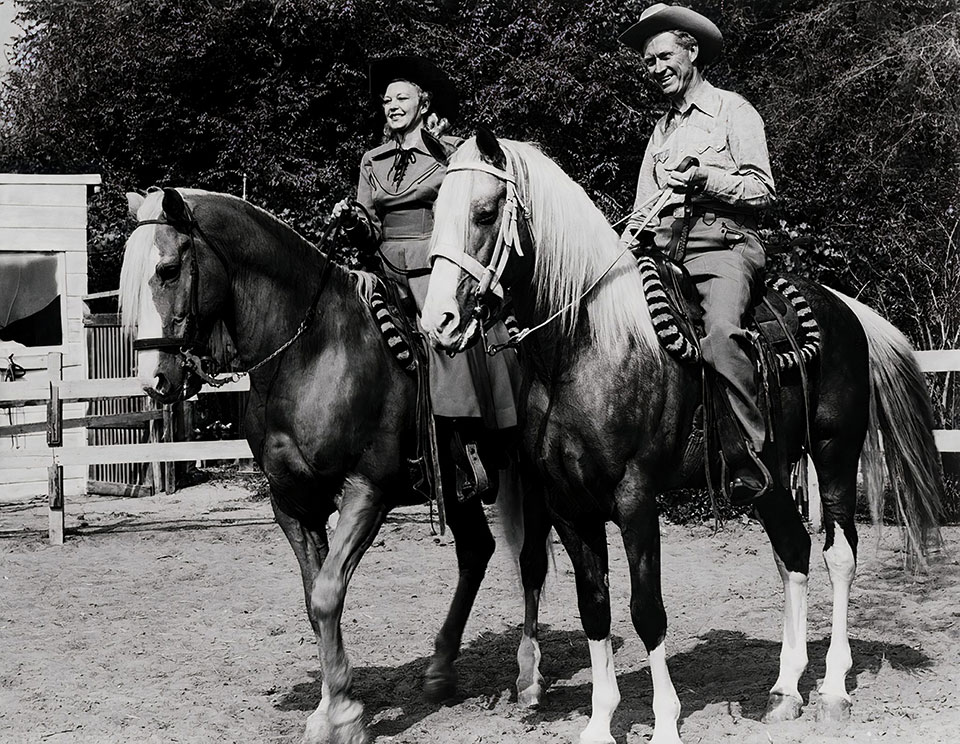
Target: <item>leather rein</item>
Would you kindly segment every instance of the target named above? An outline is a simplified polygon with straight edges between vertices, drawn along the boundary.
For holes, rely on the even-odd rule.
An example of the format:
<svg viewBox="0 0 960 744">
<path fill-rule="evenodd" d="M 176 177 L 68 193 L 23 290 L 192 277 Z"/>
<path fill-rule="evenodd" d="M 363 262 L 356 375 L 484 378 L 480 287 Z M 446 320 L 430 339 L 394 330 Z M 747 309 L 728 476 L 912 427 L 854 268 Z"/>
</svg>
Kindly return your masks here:
<svg viewBox="0 0 960 744">
<path fill-rule="evenodd" d="M 335 249 L 326 258 L 315 293 L 307 310 L 296 331 L 290 338 L 261 360 L 245 370 L 237 371 L 217 377 L 216 362 L 210 355 L 203 356 L 198 343 L 199 293 L 199 263 L 196 237 L 200 238 L 212 249 L 229 277 L 230 271 L 224 252 L 205 233 L 194 216 L 188 205 L 184 203 L 186 218 L 182 220 L 154 219 L 140 220 L 134 229 L 149 225 L 166 225 L 189 237 L 190 260 L 189 269 L 191 278 L 190 309 L 184 324 L 184 333 L 180 336 L 167 336 L 134 340 L 133 347 L 135 351 L 156 350 L 178 354 L 182 366 L 213 387 L 220 387 L 250 374 L 277 357 L 293 344 L 306 330 L 317 316 L 317 305 L 332 269 Z M 321 244 L 326 242 L 340 225 L 335 220 L 327 226 L 320 240 Z M 323 255 L 315 245 L 315 250 Z"/>
</svg>

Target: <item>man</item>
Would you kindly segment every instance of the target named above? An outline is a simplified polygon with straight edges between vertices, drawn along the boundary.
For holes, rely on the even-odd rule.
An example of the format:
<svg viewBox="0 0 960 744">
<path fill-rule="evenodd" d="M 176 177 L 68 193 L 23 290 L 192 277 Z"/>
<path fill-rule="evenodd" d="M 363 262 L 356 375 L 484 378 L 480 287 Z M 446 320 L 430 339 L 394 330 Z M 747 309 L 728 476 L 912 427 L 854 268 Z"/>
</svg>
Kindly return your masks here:
<svg viewBox="0 0 960 744">
<path fill-rule="evenodd" d="M 770 476 L 760 459 L 765 440 L 765 423 L 758 406 L 754 368 L 746 350 L 750 344 L 740 323 L 765 263 L 765 252 L 757 233 L 757 212 L 776 200 L 763 123 L 755 109 L 740 95 L 713 87 L 702 75 L 702 68 L 718 56 L 724 43 L 720 31 L 709 19 L 687 8 L 658 4 L 645 9 L 639 21 L 620 36 L 621 41 L 642 54 L 646 73 L 671 103 L 668 112 L 657 122 L 646 149 L 638 181 L 635 209 L 649 203 L 663 188 L 672 190 L 664 208 L 650 217 L 644 238 L 684 262 L 702 298 L 705 332 L 701 345 L 704 362 L 718 373 L 743 436 L 743 443 L 724 439 L 724 455 L 733 468 L 732 502 L 744 504 L 759 498 L 770 485 Z M 630 219 L 621 241 L 629 244 L 642 238 L 634 233 L 649 217 L 642 212 Z M 682 171 L 678 167 L 686 157 L 696 158 L 696 165 Z"/>
</svg>

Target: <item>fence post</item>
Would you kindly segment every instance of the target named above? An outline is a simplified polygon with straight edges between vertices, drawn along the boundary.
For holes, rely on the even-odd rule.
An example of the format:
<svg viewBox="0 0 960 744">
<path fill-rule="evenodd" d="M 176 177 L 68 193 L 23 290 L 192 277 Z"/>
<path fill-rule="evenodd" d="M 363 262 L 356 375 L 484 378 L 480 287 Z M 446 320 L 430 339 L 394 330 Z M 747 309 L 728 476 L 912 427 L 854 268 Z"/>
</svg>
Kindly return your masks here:
<svg viewBox="0 0 960 744">
<path fill-rule="evenodd" d="M 63 430 L 62 403 L 59 393 L 59 387 L 62 380 L 62 354 L 58 352 L 50 352 L 47 358 L 47 367 L 49 379 L 49 398 L 47 404 L 47 443 L 49 447 L 58 447 L 63 445 Z M 53 545 L 62 545 L 64 541 L 64 513 L 63 468 L 59 463 L 56 452 L 53 452 L 53 463 L 48 469 L 49 542 Z"/>
<path fill-rule="evenodd" d="M 175 441 L 174 420 L 174 412 L 172 404 L 163 404 L 163 442 L 171 442 Z M 172 494 L 176 492 L 175 462 L 167 462 L 163 463 L 164 473 L 164 489 L 167 494 Z"/>
</svg>

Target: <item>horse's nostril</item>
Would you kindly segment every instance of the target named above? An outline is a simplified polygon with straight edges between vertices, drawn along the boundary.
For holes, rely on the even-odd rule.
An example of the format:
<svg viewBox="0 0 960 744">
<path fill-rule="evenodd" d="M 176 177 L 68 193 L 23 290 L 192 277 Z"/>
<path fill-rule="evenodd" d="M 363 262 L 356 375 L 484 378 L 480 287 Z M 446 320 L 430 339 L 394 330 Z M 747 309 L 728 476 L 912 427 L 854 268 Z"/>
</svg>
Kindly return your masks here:
<svg viewBox="0 0 960 744">
<path fill-rule="evenodd" d="M 456 314 L 448 311 L 443 313 L 439 329 L 441 332 L 450 330 L 455 327 L 458 321 L 458 318 Z"/>
<path fill-rule="evenodd" d="M 163 374 L 158 374 L 155 378 L 155 389 L 157 393 L 162 395 L 166 394 L 169 390 L 170 386 L 168 381 Z"/>
</svg>

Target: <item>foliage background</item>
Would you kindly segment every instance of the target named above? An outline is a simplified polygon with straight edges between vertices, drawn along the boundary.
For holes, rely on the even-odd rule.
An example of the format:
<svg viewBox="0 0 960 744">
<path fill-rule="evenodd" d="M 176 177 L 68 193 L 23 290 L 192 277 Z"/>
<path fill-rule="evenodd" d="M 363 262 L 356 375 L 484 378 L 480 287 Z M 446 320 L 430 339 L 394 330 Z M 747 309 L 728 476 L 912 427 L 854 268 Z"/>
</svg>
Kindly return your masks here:
<svg viewBox="0 0 960 744">
<path fill-rule="evenodd" d="M 538 141 L 614 220 L 628 209 L 646 138 L 664 106 L 642 80 L 638 57 L 617 42 L 617 35 L 639 17 L 648 0 L 67 0 L 18 0 L 23 35 L 0 93 L 0 172 L 101 172 L 105 186 L 91 207 L 91 291 L 115 288 L 128 224 L 123 192 L 155 185 L 184 185 L 241 193 L 314 237 L 334 201 L 354 190 L 360 154 L 380 140 L 381 124 L 366 87 L 366 63 L 371 56 L 420 51 L 439 61 L 459 83 L 465 100 L 455 132 L 468 137 L 476 121 L 487 123 L 503 136 Z M 774 250 L 802 237 L 801 242 L 772 259 L 775 267 L 818 277 L 878 308 L 922 348 L 957 348 L 960 341 L 958 227 L 960 204 L 960 15 L 954 0 L 702 0 L 689 4 L 717 21 L 727 38 L 726 53 L 706 74 L 713 83 L 745 94 L 766 121 L 780 205 L 765 216 L 768 244 Z M 959 423 L 951 380 L 935 390 L 940 415 L 950 427 Z"/>
</svg>

